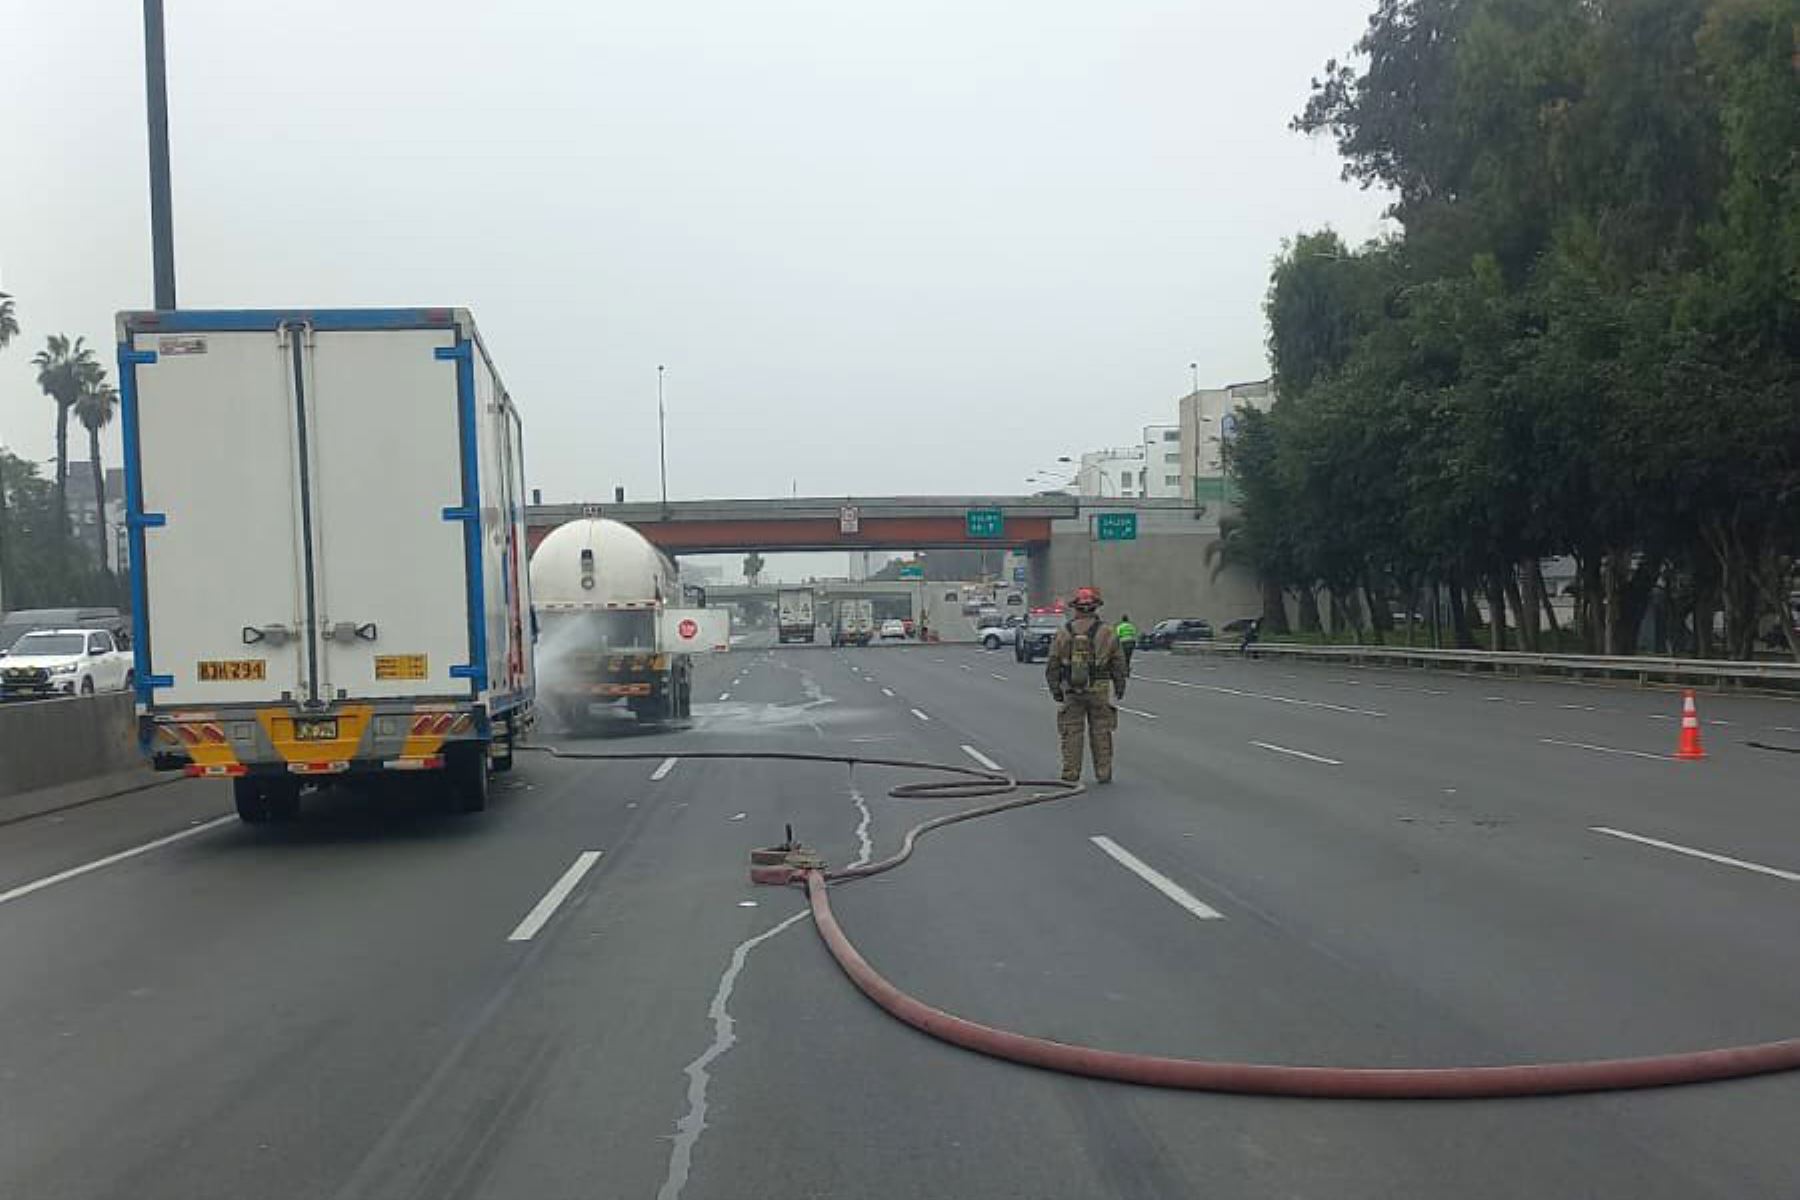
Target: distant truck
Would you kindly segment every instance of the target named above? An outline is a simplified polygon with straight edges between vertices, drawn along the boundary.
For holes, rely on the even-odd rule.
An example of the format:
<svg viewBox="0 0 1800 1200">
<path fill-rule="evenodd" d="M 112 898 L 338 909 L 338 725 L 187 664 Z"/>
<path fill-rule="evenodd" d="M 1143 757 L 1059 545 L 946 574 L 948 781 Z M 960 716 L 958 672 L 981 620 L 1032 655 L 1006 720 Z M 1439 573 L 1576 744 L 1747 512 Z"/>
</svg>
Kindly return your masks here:
<svg viewBox="0 0 1800 1200">
<path fill-rule="evenodd" d="M 875 629 L 872 600 L 864 598 L 844 598 L 837 601 L 837 619 L 832 632 L 832 645 L 846 645 L 867 646 L 874 637 Z"/>
<path fill-rule="evenodd" d="M 792 642 L 813 643 L 816 635 L 814 597 L 811 588 L 789 589 L 778 589 L 777 597 L 778 643 L 785 644 Z"/>
<path fill-rule="evenodd" d="M 510 768 L 514 743 L 533 720 L 534 693 L 520 419 L 466 310 L 438 308 L 122 312 L 117 318 L 125 492 L 133 594 L 134 677 L 141 743 L 157 768 L 232 780 L 238 815 L 251 824 L 297 816 L 304 784 L 442 771 L 442 801 L 453 812 L 475 812 L 487 804 L 490 771 Z"/>
<path fill-rule="evenodd" d="M 691 716 L 693 655 L 729 651 L 729 611 L 682 605 L 684 594 L 673 562 L 631 526 L 608 519 L 582 517 L 551 530 L 530 557 L 531 586 L 538 627 L 537 659 L 540 701 L 547 715 L 566 731 L 582 732 L 590 723 L 594 706 L 624 703 L 641 723 L 669 721 Z"/>
</svg>

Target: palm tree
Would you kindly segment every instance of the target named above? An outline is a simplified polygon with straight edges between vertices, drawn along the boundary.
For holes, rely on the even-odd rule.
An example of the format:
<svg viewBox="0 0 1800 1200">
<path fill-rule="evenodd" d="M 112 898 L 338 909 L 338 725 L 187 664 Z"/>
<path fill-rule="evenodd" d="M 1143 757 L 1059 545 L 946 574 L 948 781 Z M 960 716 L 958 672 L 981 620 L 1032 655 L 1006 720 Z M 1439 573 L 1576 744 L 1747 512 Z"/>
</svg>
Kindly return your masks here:
<svg viewBox="0 0 1800 1200">
<path fill-rule="evenodd" d="M 20 331 L 16 316 L 14 299 L 8 294 L 0 292 L 0 349 L 4 349 Z"/>
<path fill-rule="evenodd" d="M 107 570 L 106 547 L 108 532 L 106 522 L 106 498 L 99 432 L 110 424 L 118 408 L 119 396 L 116 390 L 104 380 L 104 370 L 100 370 L 94 382 L 81 393 L 74 406 L 77 417 L 88 433 L 89 451 L 97 518 L 95 526 L 99 568 L 103 573 Z"/>
<path fill-rule="evenodd" d="M 68 421 L 71 409 L 83 393 L 100 381 L 103 371 L 91 348 L 86 347 L 84 338 L 69 339 L 66 335 L 57 334 L 47 337 L 46 348 L 34 355 L 32 362 L 38 368 L 37 381 L 41 390 L 57 404 L 55 494 L 57 511 L 61 516 L 63 535 L 67 535 L 68 523 L 67 497 Z"/>
</svg>

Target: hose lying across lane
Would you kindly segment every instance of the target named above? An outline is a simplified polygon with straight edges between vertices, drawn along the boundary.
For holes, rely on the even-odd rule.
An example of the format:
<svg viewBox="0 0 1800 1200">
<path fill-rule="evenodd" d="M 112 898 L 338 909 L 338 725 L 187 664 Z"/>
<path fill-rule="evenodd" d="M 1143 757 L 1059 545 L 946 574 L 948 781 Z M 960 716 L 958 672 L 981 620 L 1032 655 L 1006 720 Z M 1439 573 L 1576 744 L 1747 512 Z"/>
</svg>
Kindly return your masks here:
<svg viewBox="0 0 1800 1200">
<path fill-rule="evenodd" d="M 1021 1034 L 971 1021 L 926 1004 L 890 983 L 861 956 L 836 920 L 828 898 L 829 884 L 874 876 L 906 862 L 921 835 L 951 824 L 1084 793 L 1084 786 L 1060 781 L 1018 780 L 1002 772 L 913 760 L 781 751 L 682 751 L 674 756 L 688 759 L 777 760 L 923 770 L 955 775 L 963 778 L 896 785 L 887 794 L 898 799 L 965 799 L 1001 795 L 1007 799 L 919 822 L 906 832 L 899 850 L 885 859 L 832 871 L 814 866 L 785 870 L 776 881 L 804 884 L 815 925 L 834 959 L 860 991 L 892 1016 L 940 1040 L 995 1058 L 1060 1072 L 1150 1086 L 1213 1092 L 1333 1099 L 1462 1099 L 1538 1096 L 1648 1088 L 1733 1079 L 1800 1069 L 1800 1038 L 1698 1051 L 1627 1058 L 1532 1064 L 1423 1068 L 1369 1068 L 1242 1063 L 1178 1058 L 1085 1047 Z M 587 752 L 544 746 L 519 746 L 560 758 L 584 760 L 641 760 L 669 758 L 669 751 Z"/>
</svg>

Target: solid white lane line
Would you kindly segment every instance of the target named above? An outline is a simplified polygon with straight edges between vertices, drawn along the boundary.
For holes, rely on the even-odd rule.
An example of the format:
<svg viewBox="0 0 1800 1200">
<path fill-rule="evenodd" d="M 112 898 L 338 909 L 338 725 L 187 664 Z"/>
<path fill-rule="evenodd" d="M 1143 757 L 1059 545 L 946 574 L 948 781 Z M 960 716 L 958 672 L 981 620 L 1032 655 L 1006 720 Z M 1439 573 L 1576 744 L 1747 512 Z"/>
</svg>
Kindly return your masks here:
<svg viewBox="0 0 1800 1200">
<path fill-rule="evenodd" d="M 1250 698 L 1260 699 L 1297 706 L 1317 708 L 1376 718 L 1386 718 L 1385 712 L 1325 702 L 1243 690 L 1228 687 L 1155 677 L 1137 677 L 1148 682 Z"/>
<path fill-rule="evenodd" d="M 551 887 L 508 937 L 508 941 L 529 941 L 537 934 L 600 857 L 602 852 L 590 850 L 581 852 L 570 867 Z"/>
<path fill-rule="evenodd" d="M 1666 755 L 1634 750 L 1609 747 L 1585 743 L 1548 738 L 1539 738 L 1539 743 L 1582 749 L 1590 751 L 1662 761 L 1673 761 Z"/>
<path fill-rule="evenodd" d="M 892 698 L 895 694 L 893 690 L 886 687 L 882 687 L 882 691 L 885 696 Z"/>
<path fill-rule="evenodd" d="M 674 768 L 679 761 L 678 757 L 672 756 L 664 759 L 655 769 L 650 777 L 652 781 L 659 781 L 665 778 Z"/>
<path fill-rule="evenodd" d="M 965 744 L 960 748 L 982 766 L 993 771 L 1002 771 L 1001 766 L 992 759 L 972 746 Z"/>
<path fill-rule="evenodd" d="M 922 721 L 929 722 L 931 719 L 927 714 L 916 708 L 909 709 L 915 717 Z"/>
<path fill-rule="evenodd" d="M 1342 765 L 1342 761 L 1270 743 L 1252 740 L 1249 744 L 1269 751 L 1327 765 Z"/>
<path fill-rule="evenodd" d="M 1146 719 L 1153 720 L 1159 720 L 1158 715 L 1153 713 L 1123 706 L 1116 706 L 1120 711 Z"/>
<path fill-rule="evenodd" d="M 1008 677 L 1002 674 L 990 672 L 991 678 L 1002 681 L 1006 681 Z"/>
<path fill-rule="evenodd" d="M 53 874 L 0 893 L 0 904 L 4 904 L 58 884 L 200 834 L 236 819 L 234 815 L 228 814 L 114 854 Z"/>
<path fill-rule="evenodd" d="M 730 692 L 723 692 L 718 697 L 719 701 L 725 701 L 730 699 Z"/>
<path fill-rule="evenodd" d="M 1644 844 L 1669 851 L 1782 879 L 1787 881 L 1800 883 L 1800 873 L 1785 870 L 1677 844 L 1608 827 L 1590 827 L 1591 831 Z"/>
<path fill-rule="evenodd" d="M 1135 874 L 1159 892 L 1197 918 L 1205 920 L 1223 919 L 1223 914 L 1204 903 L 1171 880 L 1104 835 L 1091 836 L 1090 841 L 1121 865 Z"/>
</svg>

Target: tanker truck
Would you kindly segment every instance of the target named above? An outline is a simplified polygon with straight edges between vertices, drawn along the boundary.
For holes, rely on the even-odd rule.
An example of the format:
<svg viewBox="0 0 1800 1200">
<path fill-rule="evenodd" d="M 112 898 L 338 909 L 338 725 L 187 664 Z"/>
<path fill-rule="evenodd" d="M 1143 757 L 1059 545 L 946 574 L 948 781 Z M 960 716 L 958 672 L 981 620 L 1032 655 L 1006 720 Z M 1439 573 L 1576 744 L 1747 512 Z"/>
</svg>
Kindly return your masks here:
<svg viewBox="0 0 1800 1200">
<path fill-rule="evenodd" d="M 579 732 L 593 723 L 595 706 L 625 704 L 642 723 L 675 721 L 691 715 L 693 655 L 729 650 L 729 611 L 680 607 L 683 594 L 673 562 L 632 527 L 609 519 L 587 517 L 565 523 L 550 532 L 531 555 L 529 569 L 537 631 L 538 699 L 541 711 L 564 730 Z"/>
</svg>

